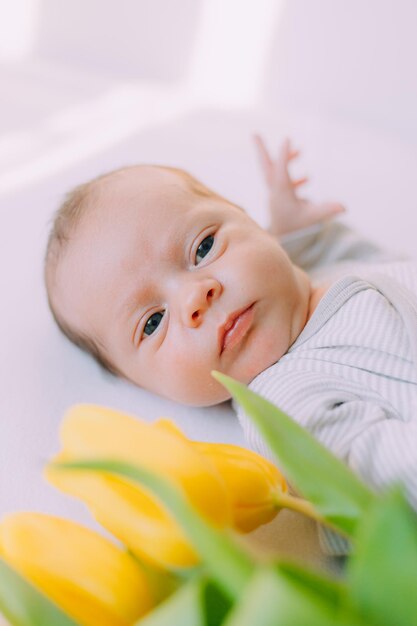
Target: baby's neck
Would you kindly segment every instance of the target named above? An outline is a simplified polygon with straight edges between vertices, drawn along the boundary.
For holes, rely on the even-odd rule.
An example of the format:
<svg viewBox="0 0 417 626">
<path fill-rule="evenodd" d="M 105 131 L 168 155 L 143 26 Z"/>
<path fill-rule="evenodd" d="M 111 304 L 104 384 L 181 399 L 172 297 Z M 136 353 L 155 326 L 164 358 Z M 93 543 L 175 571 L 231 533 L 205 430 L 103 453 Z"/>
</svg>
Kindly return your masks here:
<svg viewBox="0 0 417 626">
<path fill-rule="evenodd" d="M 306 322 L 307 323 L 322 298 L 329 287 L 327 283 L 325 284 L 321 284 L 315 287 L 311 286 L 309 306 Z"/>
<path fill-rule="evenodd" d="M 294 269 L 300 292 L 300 301 L 298 306 L 294 313 L 291 331 L 291 345 L 297 338 L 313 314 L 319 302 L 330 285 L 324 284 L 313 286 L 309 277 L 306 272 L 297 266 L 295 266 Z"/>
</svg>

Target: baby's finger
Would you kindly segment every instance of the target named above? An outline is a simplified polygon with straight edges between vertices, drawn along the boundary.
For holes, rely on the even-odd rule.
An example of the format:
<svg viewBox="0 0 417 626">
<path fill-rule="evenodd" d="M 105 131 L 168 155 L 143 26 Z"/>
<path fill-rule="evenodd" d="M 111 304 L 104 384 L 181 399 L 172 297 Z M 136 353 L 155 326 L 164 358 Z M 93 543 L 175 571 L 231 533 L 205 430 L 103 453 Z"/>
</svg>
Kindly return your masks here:
<svg viewBox="0 0 417 626">
<path fill-rule="evenodd" d="M 277 161 L 287 162 L 289 159 L 289 155 L 291 154 L 290 145 L 290 140 L 287 136 L 282 142 L 279 148 L 278 153 Z"/>
<path fill-rule="evenodd" d="M 291 181 L 292 183 L 293 188 L 296 188 L 301 186 L 308 182 L 308 177 L 304 177 L 294 180 Z"/>
<path fill-rule="evenodd" d="M 269 170 L 272 166 L 272 160 L 268 152 L 264 142 L 260 135 L 255 134 L 253 137 L 261 162 L 261 164 L 264 170 L 268 169 Z"/>
<path fill-rule="evenodd" d="M 346 208 L 342 204 L 334 202 L 326 202 L 318 205 L 316 210 L 318 219 L 323 219 L 332 217 L 345 212 Z"/>
<path fill-rule="evenodd" d="M 299 150 L 292 150 L 288 155 L 288 161 L 293 160 L 295 158 L 299 156 L 300 152 Z"/>
<path fill-rule="evenodd" d="M 291 187 L 291 181 L 288 169 L 289 155 L 291 154 L 290 145 L 290 141 L 288 137 L 282 141 L 279 149 L 277 157 L 273 165 L 273 170 L 274 184 L 283 187 Z"/>
</svg>

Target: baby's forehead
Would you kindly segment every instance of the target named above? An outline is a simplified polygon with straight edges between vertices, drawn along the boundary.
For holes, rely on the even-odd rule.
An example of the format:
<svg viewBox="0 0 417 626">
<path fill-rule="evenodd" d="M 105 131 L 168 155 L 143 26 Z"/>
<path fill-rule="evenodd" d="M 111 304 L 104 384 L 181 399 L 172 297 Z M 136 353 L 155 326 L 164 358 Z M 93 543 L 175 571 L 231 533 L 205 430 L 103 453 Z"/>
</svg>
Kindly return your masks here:
<svg viewBox="0 0 417 626">
<path fill-rule="evenodd" d="M 147 202 L 156 201 L 166 202 L 170 200 L 191 200 L 194 194 L 187 178 L 187 173 L 181 170 L 159 166 L 138 165 L 121 169 L 99 180 L 96 190 L 96 197 L 101 205 L 106 201 L 114 203 L 125 202 L 130 200 Z"/>
<path fill-rule="evenodd" d="M 85 213 L 85 224 L 94 230 L 103 227 L 103 223 L 119 221 L 149 224 L 149 220 L 153 220 L 165 225 L 170 224 L 176 220 L 184 218 L 190 214 L 190 219 L 196 218 L 200 211 L 212 203 L 215 194 L 185 172 L 172 168 L 145 166 L 134 166 L 117 171 L 98 180 L 96 185 L 90 197 L 90 208 Z"/>
</svg>

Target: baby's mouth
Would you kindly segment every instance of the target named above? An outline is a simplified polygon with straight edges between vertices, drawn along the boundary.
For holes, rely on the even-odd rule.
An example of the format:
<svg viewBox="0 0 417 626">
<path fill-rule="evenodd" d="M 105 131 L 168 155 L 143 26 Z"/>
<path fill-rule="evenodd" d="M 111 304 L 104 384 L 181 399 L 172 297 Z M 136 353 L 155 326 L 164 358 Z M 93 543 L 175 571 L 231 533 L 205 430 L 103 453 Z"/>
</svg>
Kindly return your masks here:
<svg viewBox="0 0 417 626">
<path fill-rule="evenodd" d="M 225 350 L 230 350 L 242 340 L 249 330 L 252 324 L 254 315 L 254 302 L 252 304 L 231 314 L 223 325 L 219 327 L 218 335 L 219 351 L 221 355 Z"/>
</svg>

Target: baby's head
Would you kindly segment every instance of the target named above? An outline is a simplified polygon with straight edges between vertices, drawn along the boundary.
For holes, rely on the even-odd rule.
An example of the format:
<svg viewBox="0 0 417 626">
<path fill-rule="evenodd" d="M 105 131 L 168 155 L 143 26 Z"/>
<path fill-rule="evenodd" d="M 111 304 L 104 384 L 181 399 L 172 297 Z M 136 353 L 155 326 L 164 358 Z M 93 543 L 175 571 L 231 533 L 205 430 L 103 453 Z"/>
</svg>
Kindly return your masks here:
<svg viewBox="0 0 417 626">
<path fill-rule="evenodd" d="M 57 213 L 48 244 L 45 273 L 49 302 L 55 318 L 63 332 L 75 343 L 92 354 L 107 369 L 153 392 L 186 404 L 205 406 L 218 403 L 228 398 L 228 394 L 210 375 L 214 368 L 246 383 L 279 359 L 298 336 L 306 321 L 310 288 L 307 276 L 291 262 L 277 241 L 250 218 L 242 209 L 213 192 L 185 172 L 173 168 L 141 165 L 124 168 L 98 178 L 75 189 Z"/>
</svg>

